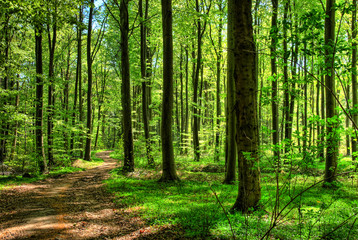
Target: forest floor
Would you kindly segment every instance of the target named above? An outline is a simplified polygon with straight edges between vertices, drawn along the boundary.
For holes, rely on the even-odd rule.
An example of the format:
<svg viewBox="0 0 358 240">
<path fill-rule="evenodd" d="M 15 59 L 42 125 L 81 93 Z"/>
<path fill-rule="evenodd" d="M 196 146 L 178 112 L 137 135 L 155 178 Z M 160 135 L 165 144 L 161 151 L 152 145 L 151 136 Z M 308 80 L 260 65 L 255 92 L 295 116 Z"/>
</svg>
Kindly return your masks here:
<svg viewBox="0 0 358 240">
<path fill-rule="evenodd" d="M 180 232 L 169 229 L 158 229 L 153 232 L 138 215 L 119 209 L 115 206 L 113 194 L 109 193 L 103 183 L 105 179 L 109 178 L 111 170 L 118 167 L 116 160 L 109 157 L 109 151 L 97 153 L 96 157 L 104 159 L 104 163 L 100 166 L 81 172 L 60 175 L 29 184 L 25 184 L 18 186 L 1 190 L 0 195 L 0 239 L 4 240 L 17 239 L 135 239 L 156 239 L 179 238 Z"/>
</svg>

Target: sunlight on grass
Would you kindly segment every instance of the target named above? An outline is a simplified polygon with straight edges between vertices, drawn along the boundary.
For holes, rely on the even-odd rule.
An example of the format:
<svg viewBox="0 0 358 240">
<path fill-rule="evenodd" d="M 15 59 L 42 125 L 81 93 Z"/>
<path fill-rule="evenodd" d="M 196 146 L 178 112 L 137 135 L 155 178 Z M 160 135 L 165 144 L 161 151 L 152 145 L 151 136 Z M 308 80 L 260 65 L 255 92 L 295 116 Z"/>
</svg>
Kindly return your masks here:
<svg viewBox="0 0 358 240">
<path fill-rule="evenodd" d="M 212 159 L 208 158 L 200 162 L 195 162 L 182 156 L 176 159 L 181 181 L 176 183 L 161 183 L 157 181 L 160 176 L 160 164 L 153 169 L 147 169 L 145 158 L 141 158 L 137 163 L 135 172 L 124 176 L 120 171 L 114 170 L 110 179 L 106 180 L 107 188 L 116 195 L 116 204 L 125 211 L 129 211 L 140 216 L 151 226 L 175 225 L 185 230 L 185 236 L 191 238 L 211 238 L 228 239 L 232 238 L 231 228 L 223 210 L 215 198 L 214 191 L 230 219 L 234 233 L 237 239 L 260 239 L 270 227 L 276 196 L 275 170 L 268 171 L 262 174 L 262 209 L 249 215 L 229 212 L 237 196 L 237 185 L 222 185 L 224 174 L 221 170 L 223 162 L 216 163 Z M 279 210 L 284 208 L 276 222 L 277 226 L 270 232 L 270 239 L 318 239 L 332 230 L 347 219 L 347 223 L 330 234 L 331 239 L 341 239 L 358 235 L 358 230 L 353 226 L 355 218 L 348 218 L 358 211 L 358 204 L 356 191 L 358 182 L 346 176 L 339 177 L 340 187 L 336 189 L 327 189 L 318 185 L 301 195 L 300 193 L 308 187 L 322 179 L 319 173 L 324 163 L 317 163 L 315 169 L 305 167 L 292 170 L 288 163 L 279 174 L 280 184 L 280 191 Z M 350 159 L 344 159 L 341 164 L 343 169 L 349 168 Z M 204 172 L 214 165 L 214 172 Z M 111 156 L 121 158 L 120 154 L 114 152 Z M 295 159 L 297 165 L 300 159 Z"/>
</svg>

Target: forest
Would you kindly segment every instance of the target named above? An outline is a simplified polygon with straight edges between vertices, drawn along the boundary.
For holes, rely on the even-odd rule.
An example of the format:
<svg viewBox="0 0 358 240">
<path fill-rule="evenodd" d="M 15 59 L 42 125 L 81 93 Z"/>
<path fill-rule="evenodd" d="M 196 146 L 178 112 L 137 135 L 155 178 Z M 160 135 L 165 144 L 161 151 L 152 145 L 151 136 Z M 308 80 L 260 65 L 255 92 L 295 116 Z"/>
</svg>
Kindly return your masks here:
<svg viewBox="0 0 358 240">
<path fill-rule="evenodd" d="M 142 239 L 358 239 L 358 168 L 357 0 L 187 0 L 0 0 L 0 239 L 87 239 L 121 239 L 127 236 Z M 46 231 L 39 226 L 28 230 L 39 213 L 28 216 L 20 211 L 22 201 L 29 201 L 28 213 L 43 205 L 57 216 L 46 223 L 60 224 L 56 230 Z M 11 235 L 14 227 L 20 227 L 23 235 Z M 103 211 L 110 221 L 106 222 L 98 216 Z M 77 214 L 85 219 L 74 223 Z M 15 221 L 10 218 L 27 223 L 27 228 Z M 32 194 L 51 200 L 37 200 Z M 89 199 L 86 205 L 76 206 Z M 101 191 L 96 186 L 102 184 Z"/>
</svg>

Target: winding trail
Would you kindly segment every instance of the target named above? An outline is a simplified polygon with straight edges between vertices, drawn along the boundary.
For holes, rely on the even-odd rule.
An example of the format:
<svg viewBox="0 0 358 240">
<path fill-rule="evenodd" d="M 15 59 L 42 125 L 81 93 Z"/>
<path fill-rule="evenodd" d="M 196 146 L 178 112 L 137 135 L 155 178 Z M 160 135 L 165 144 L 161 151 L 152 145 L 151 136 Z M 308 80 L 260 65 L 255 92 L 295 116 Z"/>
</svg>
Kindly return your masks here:
<svg viewBox="0 0 358 240">
<path fill-rule="evenodd" d="M 117 166 L 117 160 L 113 159 L 109 157 L 109 151 L 97 153 L 97 157 L 104 159 L 104 164 L 98 167 L 90 169 L 86 171 L 62 175 L 30 184 L 26 184 L 9 189 L 0 192 L 0 240 L 21 239 L 116 239 L 126 239 L 141 238 L 143 232 L 145 232 L 145 224 L 139 217 L 116 208 L 113 202 L 113 197 L 110 193 L 106 191 L 103 181 L 109 177 L 109 171 Z"/>
</svg>

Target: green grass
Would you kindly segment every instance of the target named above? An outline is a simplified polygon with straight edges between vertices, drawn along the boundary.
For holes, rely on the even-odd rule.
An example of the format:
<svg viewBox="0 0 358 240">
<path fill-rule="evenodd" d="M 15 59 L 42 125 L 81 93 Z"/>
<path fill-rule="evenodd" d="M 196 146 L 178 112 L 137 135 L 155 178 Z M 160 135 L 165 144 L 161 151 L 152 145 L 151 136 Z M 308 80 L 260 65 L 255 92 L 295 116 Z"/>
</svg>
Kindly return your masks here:
<svg viewBox="0 0 358 240">
<path fill-rule="evenodd" d="M 225 213 L 227 213 L 237 239 L 260 239 L 270 227 L 276 192 L 275 174 L 272 170 L 262 173 L 262 209 L 249 215 L 244 215 L 240 213 L 228 213 L 237 196 L 237 185 L 223 185 L 224 172 L 204 172 L 207 166 L 216 164 L 219 171 L 224 164 L 222 161 L 217 163 L 208 157 L 199 162 L 195 162 L 181 155 L 176 160 L 181 181 L 174 183 L 162 183 L 157 181 L 160 177 L 160 163 L 153 169 L 147 168 L 145 158 L 136 159 L 136 171 L 125 176 L 119 171 L 112 171 L 112 177 L 106 181 L 108 189 L 115 194 L 117 206 L 125 211 L 139 216 L 146 221 L 148 225 L 159 227 L 168 225 L 184 229 L 186 237 L 201 239 L 232 239 L 231 229 Z M 270 232 L 270 239 L 318 239 L 333 230 L 348 219 L 346 223 L 329 235 L 326 239 L 347 239 L 348 233 L 351 239 L 358 239 L 358 229 L 355 225 L 356 216 L 352 217 L 358 210 L 357 191 L 358 187 L 357 174 L 353 179 L 346 176 L 339 177 L 339 188 L 329 189 L 323 188 L 321 184 L 309 190 L 290 202 L 295 196 L 308 187 L 322 178 L 316 175 L 321 173 L 323 163 L 317 162 L 310 171 L 296 169 L 290 173 L 289 166 L 285 166 L 285 171 L 280 172 L 280 210 L 289 202 L 287 209 L 282 212 L 275 228 Z M 340 172 L 351 168 L 351 158 L 342 158 L 339 165 Z M 113 152 L 112 157 L 122 158 L 118 152 Z M 294 167 L 302 160 L 296 157 Z M 224 209 L 222 209 L 216 198 L 216 193 Z"/>
</svg>

